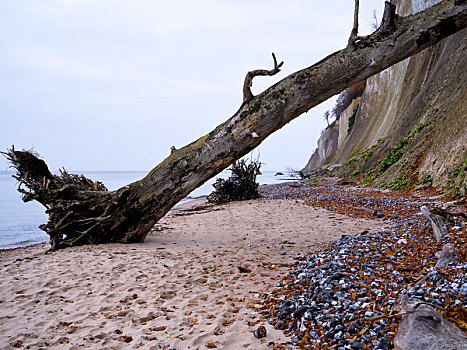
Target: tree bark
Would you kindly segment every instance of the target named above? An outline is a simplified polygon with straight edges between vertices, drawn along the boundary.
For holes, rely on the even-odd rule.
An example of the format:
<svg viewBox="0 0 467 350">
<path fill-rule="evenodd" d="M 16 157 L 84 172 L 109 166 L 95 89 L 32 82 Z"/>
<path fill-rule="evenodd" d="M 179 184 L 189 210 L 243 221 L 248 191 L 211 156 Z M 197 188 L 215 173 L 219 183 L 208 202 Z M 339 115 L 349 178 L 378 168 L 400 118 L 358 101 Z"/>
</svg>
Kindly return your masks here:
<svg viewBox="0 0 467 350">
<path fill-rule="evenodd" d="M 387 25 L 383 25 L 368 38 L 355 41 L 345 49 L 334 53 L 312 66 L 293 73 L 257 96 L 249 95 L 235 114 L 208 134 L 180 149 L 175 150 L 143 179 L 113 191 L 106 191 L 96 183 L 80 180 L 68 174 L 60 176 L 53 175 L 43 169 L 43 174 L 36 174 L 36 170 L 23 162 L 24 154 L 13 149 L 5 153 L 19 172 L 17 177 L 22 187 L 24 200 L 37 200 L 46 206 L 49 217 L 48 223 L 40 227 L 51 236 L 52 250 L 79 244 L 119 242 L 126 243 L 143 242 L 153 225 L 177 203 L 192 191 L 258 146 L 265 138 L 308 110 L 343 90 L 436 43 L 467 26 L 467 3 L 451 0 L 442 2 L 423 11 L 407 17 L 393 17 L 394 11 L 388 11 Z M 275 61 L 275 70 L 280 67 Z"/>
</svg>

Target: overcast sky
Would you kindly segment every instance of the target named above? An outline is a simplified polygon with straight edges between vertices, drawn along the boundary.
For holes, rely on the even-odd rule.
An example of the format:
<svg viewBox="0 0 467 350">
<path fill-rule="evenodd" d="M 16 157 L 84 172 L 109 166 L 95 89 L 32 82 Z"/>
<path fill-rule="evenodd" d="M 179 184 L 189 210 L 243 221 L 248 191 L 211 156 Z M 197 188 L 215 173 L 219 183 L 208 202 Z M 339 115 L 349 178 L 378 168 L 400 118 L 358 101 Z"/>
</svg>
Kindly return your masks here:
<svg viewBox="0 0 467 350">
<path fill-rule="evenodd" d="M 242 102 L 242 84 L 247 71 L 260 68 L 272 69 L 271 51 L 285 63 L 277 76 L 255 78 L 252 89 L 255 94 L 295 71 L 308 66 L 345 46 L 352 26 L 354 0 L 253 1 L 213 0 L 0 0 L 0 151 L 14 144 L 17 149 L 32 148 L 42 156 L 53 171 L 63 166 L 69 170 L 149 170 L 170 154 L 170 146 L 182 147 L 210 131 L 233 114 Z M 335 103 L 331 99 L 298 118 L 265 140 L 258 148 L 265 170 L 300 169 L 305 165 L 325 124 L 321 115 Z M 369 33 L 374 10 L 381 16 L 384 0 L 361 0 L 360 34 Z"/>
</svg>

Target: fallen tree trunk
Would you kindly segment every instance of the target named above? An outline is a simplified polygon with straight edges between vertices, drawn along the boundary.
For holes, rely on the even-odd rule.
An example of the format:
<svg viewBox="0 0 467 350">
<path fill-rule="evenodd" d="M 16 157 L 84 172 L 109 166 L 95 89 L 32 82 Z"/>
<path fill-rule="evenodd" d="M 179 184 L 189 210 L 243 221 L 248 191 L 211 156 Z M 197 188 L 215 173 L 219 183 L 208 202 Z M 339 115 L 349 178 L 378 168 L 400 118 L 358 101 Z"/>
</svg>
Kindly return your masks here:
<svg viewBox="0 0 467 350">
<path fill-rule="evenodd" d="M 244 102 L 235 114 L 208 134 L 181 149 L 175 150 L 143 179 L 111 192 L 100 185 L 68 174 L 57 176 L 51 174 L 44 163 L 40 175 L 31 164 L 30 155 L 12 149 L 5 153 L 16 168 L 24 200 L 37 200 L 45 206 L 49 215 L 48 223 L 40 227 L 51 236 L 52 249 L 83 244 L 117 242 L 127 243 L 143 241 L 154 224 L 161 218 L 179 201 L 195 189 L 259 145 L 265 138 L 308 110 L 343 90 L 436 43 L 467 26 L 467 1 L 447 0 L 406 18 L 395 15 L 394 6 L 386 1 L 386 10 L 380 28 L 369 37 L 358 37 L 355 25 L 347 48 L 332 54 L 314 65 L 293 73 L 257 96 L 253 96 L 249 90 L 253 76 L 276 74 L 281 66 L 274 57 L 274 67 L 271 71 L 261 70 L 249 72 L 243 90 Z"/>
</svg>

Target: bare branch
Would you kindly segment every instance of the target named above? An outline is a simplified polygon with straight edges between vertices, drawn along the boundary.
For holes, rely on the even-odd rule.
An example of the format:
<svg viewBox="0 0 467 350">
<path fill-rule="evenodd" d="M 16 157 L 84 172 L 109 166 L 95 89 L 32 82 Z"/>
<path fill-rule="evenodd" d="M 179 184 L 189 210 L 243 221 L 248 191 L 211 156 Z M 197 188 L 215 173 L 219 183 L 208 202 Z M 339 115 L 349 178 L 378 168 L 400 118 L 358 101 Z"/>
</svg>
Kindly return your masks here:
<svg viewBox="0 0 467 350">
<path fill-rule="evenodd" d="M 271 70 L 257 70 L 249 71 L 246 75 L 244 82 L 243 89 L 243 101 L 245 102 L 251 100 L 254 96 L 251 91 L 252 81 L 255 76 L 271 76 L 276 74 L 280 72 L 280 68 L 283 64 L 284 62 L 283 61 L 278 64 L 277 65 L 277 60 L 274 53 L 272 53 L 272 55 L 274 63 L 274 68 Z"/>
<path fill-rule="evenodd" d="M 356 46 L 355 45 L 356 41 L 360 40 L 364 40 L 369 38 L 369 36 L 358 36 L 358 25 L 359 5 L 359 0 L 355 0 L 354 19 L 354 23 L 348 42 L 347 48 Z"/>
</svg>

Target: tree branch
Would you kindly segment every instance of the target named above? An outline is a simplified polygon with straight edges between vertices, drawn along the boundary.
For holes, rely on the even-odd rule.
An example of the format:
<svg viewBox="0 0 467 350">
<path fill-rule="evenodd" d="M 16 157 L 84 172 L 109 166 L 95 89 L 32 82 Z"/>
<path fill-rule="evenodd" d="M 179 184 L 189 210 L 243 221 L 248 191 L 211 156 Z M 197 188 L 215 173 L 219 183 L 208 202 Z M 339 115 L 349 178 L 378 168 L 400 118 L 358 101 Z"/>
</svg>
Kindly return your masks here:
<svg viewBox="0 0 467 350">
<path fill-rule="evenodd" d="M 246 102 L 252 99 L 254 96 L 251 91 L 252 81 L 254 77 L 259 76 L 272 76 L 280 72 L 280 67 L 284 64 L 283 60 L 281 63 L 277 64 L 277 60 L 274 53 L 272 53 L 272 55 L 274 63 L 274 68 L 271 70 L 257 70 L 249 71 L 246 75 L 244 82 L 243 89 L 243 101 Z"/>
<path fill-rule="evenodd" d="M 383 33 L 389 32 L 395 27 L 397 22 L 398 16 L 396 13 L 396 6 L 394 3 L 386 1 L 382 20 L 379 30 Z"/>
<path fill-rule="evenodd" d="M 359 4 L 359 0 L 355 0 L 354 17 L 354 22 L 353 26 L 348 42 L 347 48 L 351 48 L 355 47 L 355 45 L 356 41 L 360 40 L 364 40 L 369 38 L 369 36 L 358 36 L 358 28 Z"/>
</svg>

